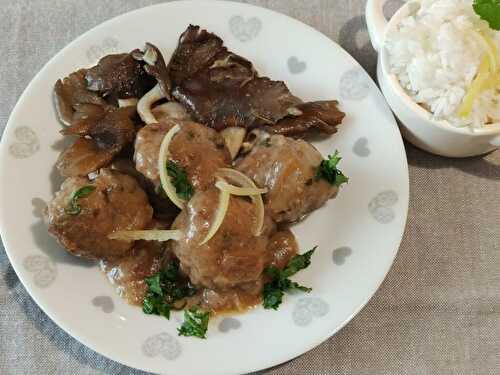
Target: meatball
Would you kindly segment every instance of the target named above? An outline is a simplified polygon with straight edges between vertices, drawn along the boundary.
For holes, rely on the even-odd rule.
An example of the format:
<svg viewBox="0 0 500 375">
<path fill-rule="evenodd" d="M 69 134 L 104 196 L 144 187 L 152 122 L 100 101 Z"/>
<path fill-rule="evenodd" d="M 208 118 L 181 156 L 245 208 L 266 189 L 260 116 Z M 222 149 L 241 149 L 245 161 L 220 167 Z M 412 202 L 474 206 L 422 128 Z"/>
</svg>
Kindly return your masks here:
<svg viewBox="0 0 500 375">
<path fill-rule="evenodd" d="M 150 241 L 137 241 L 133 249 L 130 254 L 115 261 L 101 261 L 100 265 L 102 270 L 106 275 L 108 279 L 116 288 L 119 295 L 127 300 L 130 304 L 137 305 L 141 305 L 146 294 L 148 287 L 145 281 L 146 278 L 151 276 L 160 270 L 162 263 L 164 252 L 164 244 L 160 242 Z"/>
<path fill-rule="evenodd" d="M 48 205 L 47 212 L 50 232 L 71 254 L 91 259 L 111 259 L 127 255 L 131 249 L 134 243 L 107 239 L 108 235 L 115 231 L 124 230 L 140 230 L 145 228 L 151 220 L 153 211 L 144 192 L 132 177 L 111 170 L 103 169 L 93 181 L 85 177 L 72 177 L 65 180 L 56 196 Z M 87 189 L 87 194 L 83 195 L 75 203 L 74 193 L 88 186 L 93 187 Z"/>
<path fill-rule="evenodd" d="M 268 187 L 268 193 L 264 196 L 267 212 L 276 223 L 288 222 L 294 222 L 321 206 L 329 199 L 337 194 L 338 188 L 323 180 L 315 179 L 316 170 L 323 159 L 319 151 L 309 143 L 303 140 L 290 138 L 280 135 L 274 135 L 254 146 L 250 153 L 238 161 L 236 168 L 254 180 L 259 187 Z"/>
<path fill-rule="evenodd" d="M 135 144 L 135 153 L 134 158 L 137 170 L 159 187 L 160 182 L 158 167 L 158 161 L 160 146 L 165 134 L 178 123 L 182 129 L 176 134 L 169 146 L 170 160 L 176 163 L 185 169 L 189 179 L 195 190 L 205 190 L 214 183 L 214 174 L 219 168 L 228 167 L 232 161 L 223 139 L 216 131 L 203 125 L 191 121 L 173 120 L 147 125 L 138 132 Z"/>
<path fill-rule="evenodd" d="M 197 192 L 174 222 L 172 228 L 180 230 L 185 234 L 183 239 L 169 244 L 174 253 L 180 261 L 181 268 L 195 285 L 217 290 L 226 290 L 236 287 L 246 288 L 252 285 L 260 285 L 263 269 L 269 257 L 267 247 L 270 233 L 273 229 L 273 224 L 267 218 L 262 235 L 256 237 L 252 233 L 256 220 L 256 214 L 254 205 L 245 199 L 232 196 L 223 222 L 217 232 L 207 243 L 200 245 L 207 233 L 216 210 L 219 192 L 215 187 L 202 192 Z"/>
</svg>

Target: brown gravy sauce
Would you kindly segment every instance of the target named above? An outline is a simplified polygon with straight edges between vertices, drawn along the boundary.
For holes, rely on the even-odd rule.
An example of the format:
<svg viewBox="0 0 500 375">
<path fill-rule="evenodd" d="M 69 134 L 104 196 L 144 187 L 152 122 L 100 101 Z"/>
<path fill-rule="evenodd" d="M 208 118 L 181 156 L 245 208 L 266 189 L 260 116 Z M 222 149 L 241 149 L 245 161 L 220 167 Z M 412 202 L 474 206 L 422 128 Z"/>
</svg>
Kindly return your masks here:
<svg viewBox="0 0 500 375">
<path fill-rule="evenodd" d="M 260 304 L 262 300 L 262 289 L 264 284 L 267 280 L 265 275 L 262 275 L 260 280 L 253 283 L 249 283 L 226 291 L 218 291 L 205 289 L 190 303 L 195 304 L 199 304 L 204 308 L 212 311 L 217 314 L 241 313 Z M 272 235 L 267 246 L 268 254 L 267 265 L 272 265 L 282 269 L 298 251 L 298 245 L 293 234 L 290 230 L 286 229 L 277 232 Z"/>
<path fill-rule="evenodd" d="M 164 249 L 162 243 L 149 241 L 137 241 L 132 254 L 116 261 L 109 261 L 101 260 L 99 263 L 101 268 L 108 280 L 116 289 L 117 293 L 129 303 L 133 305 L 142 305 L 147 290 L 147 286 L 144 279 L 159 271 L 162 264 Z"/>
<path fill-rule="evenodd" d="M 132 254 L 114 262 L 101 260 L 100 265 L 102 270 L 111 284 L 115 286 L 117 293 L 129 303 L 133 305 L 142 305 L 147 289 L 144 278 L 148 277 L 160 270 L 164 254 L 164 249 L 161 243 L 142 241 L 138 241 Z M 205 288 L 187 301 L 187 306 L 199 305 L 203 308 L 211 311 L 216 314 L 241 313 L 260 304 L 262 288 L 265 282 L 265 274 L 260 280 L 223 291 L 210 290 Z M 272 265 L 282 269 L 298 251 L 298 246 L 293 234 L 290 230 L 286 229 L 277 232 L 272 235 L 267 246 L 268 252 L 267 265 Z"/>
</svg>

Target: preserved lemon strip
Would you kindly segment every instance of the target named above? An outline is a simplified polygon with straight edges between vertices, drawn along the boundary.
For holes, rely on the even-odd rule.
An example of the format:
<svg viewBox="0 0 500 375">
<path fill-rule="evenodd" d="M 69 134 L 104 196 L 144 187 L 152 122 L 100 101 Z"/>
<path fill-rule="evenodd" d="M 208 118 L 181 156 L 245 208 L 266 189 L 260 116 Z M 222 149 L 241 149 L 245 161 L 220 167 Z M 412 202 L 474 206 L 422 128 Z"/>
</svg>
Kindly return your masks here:
<svg viewBox="0 0 500 375">
<path fill-rule="evenodd" d="M 223 221 L 228 209 L 230 197 L 230 193 L 226 191 L 221 190 L 219 194 L 219 200 L 217 208 L 214 217 L 214 219 L 210 227 L 209 231 L 204 239 L 199 245 L 202 245 L 209 241 L 216 233 L 220 227 Z"/>
<path fill-rule="evenodd" d="M 473 34 L 478 42 L 481 44 L 484 49 L 486 54 L 482 59 L 476 76 L 469 88 L 458 111 L 458 115 L 463 118 L 470 116 L 476 99 L 484 90 L 491 89 L 497 86 L 499 82 L 498 73 L 498 62 L 496 45 L 490 37 L 482 32 L 475 32 Z"/>
<path fill-rule="evenodd" d="M 490 60 L 486 55 L 482 60 L 479 67 L 478 72 L 463 100 L 463 101 L 458 111 L 458 115 L 463 118 L 467 117 L 471 114 L 475 99 L 481 92 L 488 79 L 490 68 Z"/>
<path fill-rule="evenodd" d="M 119 231 L 109 234 L 108 238 L 113 240 L 130 241 L 142 240 L 151 241 L 160 241 L 162 242 L 170 240 L 174 240 L 178 241 L 182 238 L 183 234 L 180 230 L 133 230 L 129 231 Z"/>
<path fill-rule="evenodd" d="M 218 180 L 215 185 L 219 190 L 228 191 L 231 195 L 242 196 L 250 196 L 263 194 L 267 193 L 267 189 L 262 189 L 250 187 L 238 187 L 230 184 L 223 180 Z"/>
<path fill-rule="evenodd" d="M 258 189 L 253 180 L 244 174 L 236 170 L 228 168 L 222 168 L 218 170 L 218 174 L 222 177 L 228 178 L 234 182 L 246 187 L 254 189 Z M 261 194 L 264 193 L 260 193 L 255 195 L 249 195 L 252 201 L 256 208 L 256 215 L 257 221 L 253 233 L 255 236 L 259 236 L 261 234 L 264 223 L 264 206 Z"/>
<path fill-rule="evenodd" d="M 183 209 L 186 202 L 182 199 L 177 196 L 176 190 L 169 177 L 167 171 L 167 162 L 169 154 L 168 150 L 170 143 L 174 136 L 180 129 L 180 125 L 174 125 L 166 134 L 161 144 L 159 154 L 158 162 L 158 166 L 161 184 L 164 190 L 168 197 L 178 208 Z"/>
<path fill-rule="evenodd" d="M 495 44 L 493 40 L 487 35 L 482 32 L 473 32 L 476 38 L 485 50 L 488 56 L 492 73 L 496 73 L 498 69 L 497 49 Z"/>
</svg>

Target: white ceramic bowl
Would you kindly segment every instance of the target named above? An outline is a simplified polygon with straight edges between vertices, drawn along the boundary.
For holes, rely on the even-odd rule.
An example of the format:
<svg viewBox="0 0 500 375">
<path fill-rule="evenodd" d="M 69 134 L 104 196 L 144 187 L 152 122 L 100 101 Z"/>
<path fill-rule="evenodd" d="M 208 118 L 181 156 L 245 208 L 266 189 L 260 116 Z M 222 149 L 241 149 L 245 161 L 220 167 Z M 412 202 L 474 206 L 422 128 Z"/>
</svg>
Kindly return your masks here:
<svg viewBox="0 0 500 375">
<path fill-rule="evenodd" d="M 379 52 L 377 68 L 377 76 L 380 87 L 388 103 L 401 122 L 400 128 L 404 138 L 416 146 L 431 153 L 449 157 L 466 157 L 480 155 L 492 151 L 500 146 L 500 124 L 489 125 L 486 129 L 472 130 L 468 128 L 458 128 L 445 121 L 439 121 L 434 119 L 431 113 L 413 101 L 401 86 L 396 76 L 390 72 L 388 52 L 384 45 L 387 35 L 395 31 L 401 19 L 413 13 L 418 7 L 418 1 L 409 2 L 402 6 L 391 19 L 388 23 L 383 13 L 383 6 L 389 0 L 368 0 L 366 7 L 366 18 L 370 37 L 373 47 Z"/>
</svg>

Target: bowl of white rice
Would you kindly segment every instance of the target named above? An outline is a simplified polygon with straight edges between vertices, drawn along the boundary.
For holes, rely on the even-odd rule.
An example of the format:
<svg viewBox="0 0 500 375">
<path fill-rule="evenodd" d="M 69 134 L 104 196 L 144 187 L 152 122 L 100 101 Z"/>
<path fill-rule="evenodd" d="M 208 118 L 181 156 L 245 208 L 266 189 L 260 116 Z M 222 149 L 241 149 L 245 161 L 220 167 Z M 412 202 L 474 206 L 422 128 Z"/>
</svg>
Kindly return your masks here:
<svg viewBox="0 0 500 375">
<path fill-rule="evenodd" d="M 377 72 L 379 84 L 389 104 L 400 121 L 401 131 L 405 139 L 422 149 L 435 154 L 450 157 L 464 157 L 484 154 L 500 147 L 500 32 L 493 29 L 474 12 L 471 0 L 420 0 L 407 3 L 387 22 L 382 11 L 385 0 L 368 0 L 366 11 L 367 24 L 373 46 L 379 53 Z"/>
</svg>

